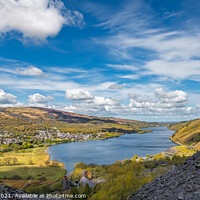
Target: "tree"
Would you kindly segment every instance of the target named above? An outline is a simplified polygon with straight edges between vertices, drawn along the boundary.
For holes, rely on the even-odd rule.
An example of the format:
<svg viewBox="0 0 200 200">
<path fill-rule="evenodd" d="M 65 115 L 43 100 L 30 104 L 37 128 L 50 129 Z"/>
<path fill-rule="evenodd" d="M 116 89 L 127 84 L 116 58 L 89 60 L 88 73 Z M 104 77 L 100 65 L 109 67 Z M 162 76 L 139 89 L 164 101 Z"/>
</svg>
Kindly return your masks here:
<svg viewBox="0 0 200 200">
<path fill-rule="evenodd" d="M 2 160 L 8 165 L 9 165 L 12 159 L 11 157 L 6 157 Z"/>
<path fill-rule="evenodd" d="M 45 160 L 45 165 L 48 166 L 49 166 L 50 162 L 48 159 L 46 162 Z"/>
<path fill-rule="evenodd" d="M 91 188 L 89 186 L 87 182 L 83 190 L 83 194 L 87 195 L 86 196 L 86 199 L 90 196 L 91 192 Z"/>
<path fill-rule="evenodd" d="M 25 149 L 21 149 L 21 152 L 24 153 L 25 151 Z"/>
<path fill-rule="evenodd" d="M 29 160 L 28 164 L 31 165 L 33 165 L 34 164 L 32 160 Z"/>
<path fill-rule="evenodd" d="M 131 159 L 135 160 L 139 158 L 139 156 L 137 154 Z"/>
<path fill-rule="evenodd" d="M 56 161 L 52 161 L 52 162 L 51 166 L 54 167 L 58 167 L 59 165 L 60 164 Z"/>
<path fill-rule="evenodd" d="M 75 164 L 74 168 L 77 169 L 78 168 L 82 169 L 86 169 L 87 167 L 87 165 L 86 164 L 82 162 L 79 162 Z"/>
<path fill-rule="evenodd" d="M 143 162 L 144 161 L 143 157 L 139 157 L 137 161 L 139 162 Z"/>
<path fill-rule="evenodd" d="M 15 157 L 12 158 L 14 165 L 18 162 L 18 159 Z"/>
</svg>

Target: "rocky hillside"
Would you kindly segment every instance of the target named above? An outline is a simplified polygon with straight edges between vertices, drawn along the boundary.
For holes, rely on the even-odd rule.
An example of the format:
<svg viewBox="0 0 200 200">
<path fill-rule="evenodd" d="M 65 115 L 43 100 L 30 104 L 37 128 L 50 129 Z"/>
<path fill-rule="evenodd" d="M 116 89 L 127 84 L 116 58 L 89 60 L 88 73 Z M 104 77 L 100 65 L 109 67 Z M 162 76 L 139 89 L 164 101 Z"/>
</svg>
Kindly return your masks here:
<svg viewBox="0 0 200 200">
<path fill-rule="evenodd" d="M 70 199 L 66 199 L 61 197 L 62 198 L 57 198 L 52 195 L 48 197 L 49 196 L 42 196 L 41 199 L 39 194 L 29 194 L 24 192 L 24 191 L 18 189 L 12 188 L 14 187 L 9 187 L 5 185 L 0 185 L 0 195 L 1 193 L 0 199 L 2 200 L 6 200 L 10 199 L 15 200 L 31 200 L 29 199 L 34 200 L 42 200 L 53 199 L 57 200 L 56 199 L 64 200 L 68 200 Z"/>
<path fill-rule="evenodd" d="M 195 119 L 197 120 L 194 120 L 182 122 L 169 126 L 170 129 L 176 130 L 177 131 L 173 134 L 172 139 L 173 141 L 178 142 L 185 145 L 195 146 L 196 149 L 200 149 L 200 119 Z"/>
<path fill-rule="evenodd" d="M 129 199 L 130 200 L 150 200 L 154 199 L 161 200 L 199 200 L 200 198 L 200 152 L 197 152 L 197 153 L 187 159 L 181 166 L 177 167 L 165 174 L 151 182 L 147 184 L 141 189 L 139 191 L 137 194 L 133 194 Z"/>
</svg>

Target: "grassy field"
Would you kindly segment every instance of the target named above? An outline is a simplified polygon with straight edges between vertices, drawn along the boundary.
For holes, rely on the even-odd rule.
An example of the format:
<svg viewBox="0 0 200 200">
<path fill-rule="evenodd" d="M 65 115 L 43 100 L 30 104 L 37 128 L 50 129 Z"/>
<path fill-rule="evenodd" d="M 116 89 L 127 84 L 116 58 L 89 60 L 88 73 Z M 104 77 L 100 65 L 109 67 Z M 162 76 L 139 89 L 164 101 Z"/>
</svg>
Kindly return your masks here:
<svg viewBox="0 0 200 200">
<path fill-rule="evenodd" d="M 0 169 L 0 177 L 4 179 L 10 178 L 14 175 L 18 175 L 19 176 L 23 179 L 27 179 L 27 180 L 31 179 L 29 178 L 31 175 L 32 179 L 39 179 L 40 177 L 44 177 L 48 180 L 56 180 L 64 175 L 65 175 L 66 172 L 64 168 L 58 167 L 46 167 L 30 166 L 22 165 L 17 166 L 13 165 L 15 166 L 1 166 Z M 4 178 L 5 177 L 7 178 Z"/>
<path fill-rule="evenodd" d="M 17 158 L 18 162 L 16 163 L 19 164 L 28 165 L 31 160 L 33 164 L 37 166 L 45 165 L 45 160 L 46 162 L 49 158 L 49 156 L 45 151 L 46 148 L 44 147 L 40 147 L 42 148 L 36 148 L 21 150 L 21 151 L 19 150 L 18 152 L 12 151 L 4 153 L 3 154 L 1 157 L 0 161 L 0 165 L 5 165 L 4 161 L 2 160 L 6 157 Z M 12 164 L 12 161 L 11 162 Z"/>
<path fill-rule="evenodd" d="M 53 162 L 48 162 L 49 160 L 49 156 L 46 152 L 44 147 L 41 148 L 39 148 L 27 149 L 22 151 L 16 152 L 13 151 L 4 153 L 0 156 L 0 178 L 1 184 L 4 184 L 18 188 L 21 188 L 27 181 L 31 179 L 32 180 L 31 184 L 37 184 L 35 185 L 47 183 L 51 184 L 66 174 L 66 168 L 65 170 L 62 163 L 57 163 L 57 167 L 52 165 Z M 5 158 L 16 158 L 17 160 L 14 165 L 14 163 L 12 159 L 9 164 L 5 164 Z M 17 174 L 17 179 L 16 177 Z"/>
</svg>

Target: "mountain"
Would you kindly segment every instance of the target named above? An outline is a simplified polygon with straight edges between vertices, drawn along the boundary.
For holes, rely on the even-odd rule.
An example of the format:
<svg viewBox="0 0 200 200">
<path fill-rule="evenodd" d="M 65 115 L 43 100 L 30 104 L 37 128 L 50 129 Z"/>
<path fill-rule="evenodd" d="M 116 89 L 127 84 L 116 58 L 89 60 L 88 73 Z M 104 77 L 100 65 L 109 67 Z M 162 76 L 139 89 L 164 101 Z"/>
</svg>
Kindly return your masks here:
<svg viewBox="0 0 200 200">
<path fill-rule="evenodd" d="M 142 121 L 123 119 L 111 117 L 98 117 L 79 114 L 52 109 L 47 108 L 31 107 L 10 107 L 8 108 L 0 108 L 0 119 L 1 121 L 6 120 L 14 120 L 26 122 L 42 122 L 46 121 L 51 122 L 55 122 L 76 123 L 89 123 L 87 122 L 94 123 L 105 123 L 124 124 L 134 124 L 142 127 L 143 125 L 144 127 L 149 126 L 158 125 L 158 123 L 149 123 Z"/>
<path fill-rule="evenodd" d="M 200 119 L 196 119 L 194 120 L 181 122 L 168 126 L 171 130 L 172 129 L 177 131 L 172 135 L 172 140 L 175 142 L 180 143 L 185 145 L 194 146 L 195 146 L 196 149 L 200 149 Z"/>
<path fill-rule="evenodd" d="M 92 138 L 97 137 L 97 133 L 104 132 L 104 134 L 101 134 L 101 138 L 105 138 L 114 137 L 127 133 L 144 133 L 150 130 L 141 130 L 140 128 L 144 127 L 157 126 L 159 123 L 150 123 L 142 121 L 123 119 L 111 117 L 101 117 L 91 116 L 73 113 L 52 109 L 47 108 L 29 107 L 10 107 L 8 108 L 0 108 L 0 134 L 7 138 L 15 138 L 25 136 L 27 136 L 26 139 L 34 139 L 36 135 L 37 135 L 43 131 L 47 134 L 51 132 L 52 138 L 58 138 L 56 133 L 59 133 L 55 130 L 57 130 L 63 133 L 69 132 L 72 134 L 93 134 Z M 39 137 L 43 139 L 43 136 Z"/>
</svg>

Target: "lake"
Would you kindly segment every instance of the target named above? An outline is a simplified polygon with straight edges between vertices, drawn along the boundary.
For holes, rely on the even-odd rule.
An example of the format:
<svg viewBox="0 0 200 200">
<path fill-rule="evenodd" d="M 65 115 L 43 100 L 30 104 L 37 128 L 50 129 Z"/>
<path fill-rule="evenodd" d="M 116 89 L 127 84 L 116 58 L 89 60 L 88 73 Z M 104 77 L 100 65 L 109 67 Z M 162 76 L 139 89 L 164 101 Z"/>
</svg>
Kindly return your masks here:
<svg viewBox="0 0 200 200">
<path fill-rule="evenodd" d="M 165 151 L 166 149 L 176 145 L 168 138 L 175 132 L 166 128 L 168 127 L 149 127 L 142 130 L 150 129 L 154 131 L 142 134 L 126 134 L 119 137 L 102 140 L 97 140 L 85 141 L 66 143 L 54 145 L 49 147 L 47 151 L 50 156 L 50 160 L 56 160 L 60 162 L 64 163 L 68 173 L 74 170 L 74 164 L 78 162 L 102 164 L 112 164 L 117 160 L 130 159 L 136 154 L 140 156 L 145 156 L 150 153 L 150 155 Z"/>
</svg>

